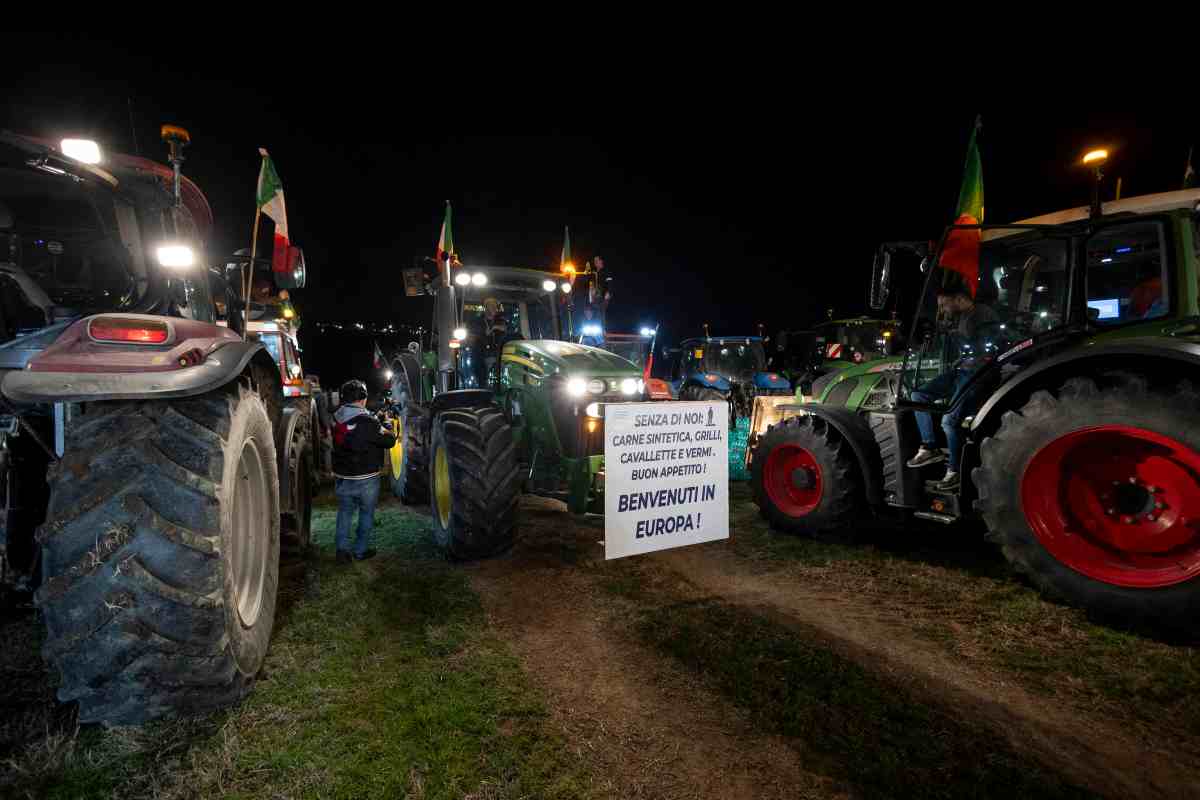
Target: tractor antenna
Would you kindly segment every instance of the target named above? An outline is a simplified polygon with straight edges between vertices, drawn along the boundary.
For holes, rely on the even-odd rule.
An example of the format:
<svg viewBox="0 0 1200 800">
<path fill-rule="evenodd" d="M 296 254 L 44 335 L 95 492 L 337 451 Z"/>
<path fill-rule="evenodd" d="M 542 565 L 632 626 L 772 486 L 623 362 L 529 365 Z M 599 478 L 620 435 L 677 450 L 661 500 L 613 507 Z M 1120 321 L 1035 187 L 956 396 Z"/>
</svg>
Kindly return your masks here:
<svg viewBox="0 0 1200 800">
<path fill-rule="evenodd" d="M 140 157 L 140 149 L 138 141 L 132 100 L 132 97 L 127 97 L 127 101 L 132 140 L 135 154 Z"/>
</svg>

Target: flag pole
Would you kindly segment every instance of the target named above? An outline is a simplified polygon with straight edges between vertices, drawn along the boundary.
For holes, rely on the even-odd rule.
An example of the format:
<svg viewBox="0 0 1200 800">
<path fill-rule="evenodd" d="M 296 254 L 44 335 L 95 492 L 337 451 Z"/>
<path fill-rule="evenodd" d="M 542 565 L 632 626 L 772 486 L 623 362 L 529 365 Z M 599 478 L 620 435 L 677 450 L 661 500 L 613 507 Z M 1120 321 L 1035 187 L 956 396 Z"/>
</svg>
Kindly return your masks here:
<svg viewBox="0 0 1200 800">
<path fill-rule="evenodd" d="M 248 275 L 244 276 L 242 288 L 243 292 L 243 341 L 247 338 L 249 302 L 256 254 L 257 240 L 261 211 L 258 205 L 256 196 L 256 209 L 252 233 L 252 244 L 248 271 Z"/>
</svg>

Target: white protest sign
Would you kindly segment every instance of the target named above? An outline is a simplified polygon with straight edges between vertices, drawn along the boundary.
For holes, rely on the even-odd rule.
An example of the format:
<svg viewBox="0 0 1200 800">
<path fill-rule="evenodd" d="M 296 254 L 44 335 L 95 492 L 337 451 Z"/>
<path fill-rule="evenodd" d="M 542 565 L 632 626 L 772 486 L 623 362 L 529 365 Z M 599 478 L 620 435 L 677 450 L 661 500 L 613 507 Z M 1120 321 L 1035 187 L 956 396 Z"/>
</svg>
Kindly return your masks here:
<svg viewBox="0 0 1200 800">
<path fill-rule="evenodd" d="M 607 404 L 605 408 L 605 557 L 610 559 L 721 539 L 729 537 L 728 472 L 728 445 L 729 405 L 724 402 L 655 402 L 630 404 Z"/>
</svg>

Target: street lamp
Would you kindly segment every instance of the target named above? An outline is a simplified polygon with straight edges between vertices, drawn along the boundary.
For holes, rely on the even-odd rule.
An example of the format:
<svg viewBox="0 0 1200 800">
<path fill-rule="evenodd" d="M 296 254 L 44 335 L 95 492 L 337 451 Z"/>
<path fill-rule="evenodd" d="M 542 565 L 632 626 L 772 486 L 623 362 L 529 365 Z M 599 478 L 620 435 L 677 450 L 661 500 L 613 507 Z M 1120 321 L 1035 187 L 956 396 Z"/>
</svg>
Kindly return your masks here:
<svg viewBox="0 0 1200 800">
<path fill-rule="evenodd" d="M 1083 165 L 1093 168 L 1094 172 L 1092 199 L 1090 213 L 1093 218 L 1101 216 L 1102 212 L 1100 197 L 1100 187 L 1103 177 L 1102 169 L 1108 158 L 1108 150 L 1103 148 L 1089 150 L 1082 158 Z"/>
</svg>

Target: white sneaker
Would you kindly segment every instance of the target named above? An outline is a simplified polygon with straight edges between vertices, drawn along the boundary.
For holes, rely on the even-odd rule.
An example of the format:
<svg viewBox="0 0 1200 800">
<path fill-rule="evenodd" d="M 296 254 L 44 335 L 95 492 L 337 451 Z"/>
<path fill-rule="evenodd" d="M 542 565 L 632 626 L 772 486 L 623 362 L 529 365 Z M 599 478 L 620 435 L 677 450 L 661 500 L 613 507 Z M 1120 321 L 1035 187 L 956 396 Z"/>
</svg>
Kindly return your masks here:
<svg viewBox="0 0 1200 800">
<path fill-rule="evenodd" d="M 918 468 L 942 462 L 946 460 L 946 455 L 940 450 L 932 448 L 922 445 L 914 457 L 908 460 L 907 466 L 911 468 Z"/>
</svg>

